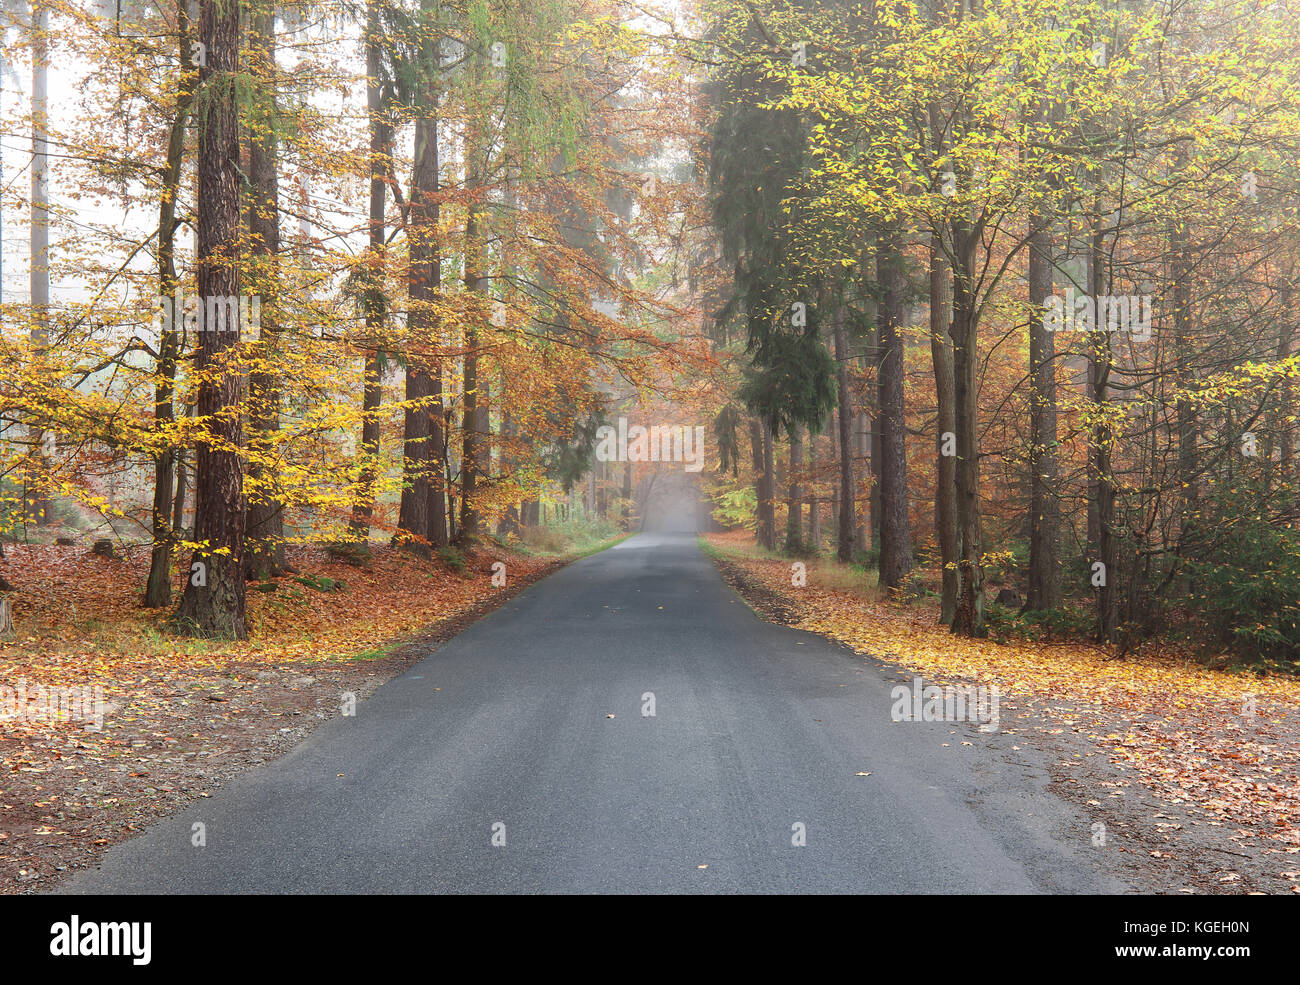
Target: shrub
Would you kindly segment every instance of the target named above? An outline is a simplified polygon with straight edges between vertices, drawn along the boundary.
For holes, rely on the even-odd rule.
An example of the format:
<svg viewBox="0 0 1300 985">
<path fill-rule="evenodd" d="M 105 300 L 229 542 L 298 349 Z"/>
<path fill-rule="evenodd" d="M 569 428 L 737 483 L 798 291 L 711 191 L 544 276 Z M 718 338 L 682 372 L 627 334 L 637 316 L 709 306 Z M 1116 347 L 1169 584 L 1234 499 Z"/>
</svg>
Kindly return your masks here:
<svg viewBox="0 0 1300 985">
<path fill-rule="evenodd" d="M 453 546 L 444 546 L 437 549 L 437 555 L 444 565 L 457 574 L 464 574 L 469 566 L 463 554 Z"/>
<path fill-rule="evenodd" d="M 561 531 L 549 526 L 525 527 L 521 533 L 521 539 L 524 545 L 531 551 L 538 553 L 558 554 L 564 551 L 566 544 L 566 539 Z"/>
<path fill-rule="evenodd" d="M 311 588 L 319 592 L 346 591 L 346 584 L 342 581 L 323 576 L 304 575 L 293 578 L 295 582 Z"/>
<path fill-rule="evenodd" d="M 1242 505 L 1251 500 L 1245 489 L 1235 489 L 1210 501 L 1185 567 L 1191 582 L 1195 618 L 1204 624 L 1213 642 L 1229 646 L 1253 661 L 1278 661 L 1296 667 L 1300 662 L 1300 531 L 1288 523 L 1270 519 L 1258 511 Z"/>
<path fill-rule="evenodd" d="M 728 530 L 743 529 L 754 530 L 756 521 L 757 505 L 756 493 L 752 486 L 744 486 L 737 489 L 724 489 L 714 493 L 711 498 L 715 504 L 712 513 L 714 519 Z"/>
<path fill-rule="evenodd" d="M 1064 606 L 1048 609 L 1027 611 L 1022 613 L 1015 609 L 990 600 L 985 604 L 985 622 L 990 635 L 996 642 L 1007 643 L 1014 639 L 1049 641 L 1083 640 L 1093 634 L 1096 624 L 1095 615 L 1091 610 Z"/>
</svg>

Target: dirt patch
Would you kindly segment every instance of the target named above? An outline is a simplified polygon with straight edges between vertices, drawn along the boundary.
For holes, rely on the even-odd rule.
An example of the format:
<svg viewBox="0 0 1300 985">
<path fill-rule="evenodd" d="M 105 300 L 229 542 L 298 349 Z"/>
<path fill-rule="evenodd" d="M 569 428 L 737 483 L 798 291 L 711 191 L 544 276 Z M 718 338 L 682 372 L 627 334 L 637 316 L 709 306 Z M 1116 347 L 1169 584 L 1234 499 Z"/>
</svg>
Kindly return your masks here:
<svg viewBox="0 0 1300 985">
<path fill-rule="evenodd" d="M 803 619 L 803 610 L 798 602 L 770 588 L 760 580 L 752 576 L 742 567 L 724 558 L 715 556 L 713 560 L 724 580 L 752 608 L 771 622 L 785 626 L 795 626 Z"/>
</svg>

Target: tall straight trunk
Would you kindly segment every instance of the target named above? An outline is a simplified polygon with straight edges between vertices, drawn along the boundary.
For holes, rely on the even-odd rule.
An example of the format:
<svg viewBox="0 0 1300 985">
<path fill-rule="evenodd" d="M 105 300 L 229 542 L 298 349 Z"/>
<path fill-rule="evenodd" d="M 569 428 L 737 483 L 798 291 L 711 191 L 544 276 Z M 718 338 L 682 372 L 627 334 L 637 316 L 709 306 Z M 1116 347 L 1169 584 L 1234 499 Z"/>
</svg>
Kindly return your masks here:
<svg viewBox="0 0 1300 985">
<path fill-rule="evenodd" d="M 1175 381 L 1179 389 L 1175 408 L 1178 444 L 1178 461 L 1180 529 L 1179 538 L 1180 545 L 1195 528 L 1199 497 L 1198 493 L 1199 469 L 1197 447 L 1198 433 L 1197 410 L 1188 392 L 1193 384 L 1193 330 L 1191 312 L 1191 259 L 1189 253 L 1187 228 L 1184 219 L 1174 218 L 1170 232 L 1171 261 L 1170 265 L 1173 333 L 1173 352 L 1176 366 Z"/>
<path fill-rule="evenodd" d="M 479 365 L 477 375 L 475 409 L 473 419 L 475 446 L 474 486 L 479 497 L 491 485 L 493 473 L 493 451 L 491 437 L 491 382 Z M 476 506 L 474 510 L 475 521 L 480 532 L 489 529 L 484 523 L 481 510 Z M 577 494 L 577 502 L 583 502 L 580 490 Z"/>
<path fill-rule="evenodd" d="M 208 433 L 197 440 L 195 540 L 199 543 L 175 620 L 178 630 L 208 637 L 246 639 L 244 559 L 245 514 L 243 488 L 241 407 L 244 395 L 243 377 L 232 357 L 241 337 L 237 314 L 220 326 L 208 311 L 205 315 L 196 357 L 196 370 L 200 375 L 198 410 Z M 200 87 L 211 95 L 203 101 L 199 117 L 197 235 L 198 292 L 201 300 L 237 296 L 240 234 L 240 186 L 237 119 L 233 78 L 239 69 L 240 11 L 236 4 L 201 0 L 200 40 L 208 56 L 200 72 Z"/>
<path fill-rule="evenodd" d="M 35 357 L 41 359 L 48 343 L 49 309 L 48 69 L 49 65 L 49 11 L 46 0 L 34 0 L 32 7 L 32 146 L 30 214 L 30 264 L 29 277 L 32 350 Z M 44 484 L 43 432 L 38 432 L 33 443 L 34 455 L 42 465 L 38 470 L 36 484 L 29 497 L 28 515 L 41 527 L 49 518 L 50 502 Z"/>
<path fill-rule="evenodd" d="M 848 371 L 849 353 L 844 308 L 839 304 L 832 317 L 833 337 L 837 371 L 839 450 L 839 490 L 837 544 L 837 558 L 845 563 L 853 560 L 855 512 L 851 430 L 853 413 Z"/>
<path fill-rule="evenodd" d="M 956 472 L 958 555 L 958 594 L 952 629 L 958 636 L 983 637 L 987 635 L 984 619 L 984 582 L 982 564 L 982 539 L 978 460 L 977 317 L 974 284 L 974 264 L 976 233 L 964 219 L 956 219 L 951 223 L 955 262 L 953 268 L 953 315 L 950 332 L 953 345 L 955 426 L 957 454 Z"/>
<path fill-rule="evenodd" d="M 775 551 L 777 547 L 776 536 L 776 517 L 775 513 L 777 484 L 775 475 L 774 438 L 772 429 L 765 421 L 761 428 L 762 441 L 764 502 L 762 544 L 768 550 Z"/>
<path fill-rule="evenodd" d="M 415 273 L 411 288 L 414 307 L 419 309 L 415 322 L 419 338 L 428 340 L 435 349 L 440 348 L 443 335 L 442 325 L 429 309 L 441 293 L 441 255 L 436 238 L 441 215 L 438 197 L 440 189 L 439 139 L 434 96 L 432 92 L 425 98 L 429 113 L 417 121 L 419 156 L 417 160 L 418 180 L 413 182 L 411 213 L 420 229 L 412 246 Z M 434 547 L 446 546 L 450 539 L 444 463 L 446 456 L 446 414 L 444 406 L 441 358 L 433 356 L 427 372 L 428 400 L 426 410 L 430 468 L 421 480 L 427 513 L 424 535 Z M 421 197 L 419 213 L 414 206 L 417 188 Z"/>
<path fill-rule="evenodd" d="M 471 315 L 465 322 L 464 329 L 462 446 L 461 471 L 460 540 L 468 545 L 478 537 L 479 519 L 477 509 L 477 483 L 479 463 L 479 423 L 478 406 L 479 390 L 477 349 L 478 345 L 478 328 Z M 468 245 L 480 239 L 478 211 L 471 208 L 472 216 L 467 222 L 466 231 L 467 248 L 465 282 L 467 290 L 480 293 L 483 279 L 478 265 L 470 259 Z"/>
<path fill-rule="evenodd" d="M 440 471 L 442 465 L 431 454 L 430 415 L 427 409 L 435 393 L 432 375 L 413 358 L 409 358 L 405 377 L 403 447 L 403 485 L 399 507 L 398 530 L 393 542 L 423 556 L 429 554 L 430 505 L 429 491 L 434 485 L 430 473 Z"/>
<path fill-rule="evenodd" d="M 441 289 L 441 263 L 436 241 L 439 205 L 434 197 L 438 189 L 436 120 L 417 119 L 417 151 L 408 220 L 410 258 L 408 288 L 412 306 L 408 317 L 409 334 L 415 349 L 409 355 L 406 381 L 405 440 L 406 475 L 399 513 L 399 526 L 417 553 L 427 553 L 427 545 L 441 546 L 447 543 L 445 494 L 443 488 L 443 444 L 444 440 L 441 371 L 428 352 L 418 351 L 424 347 L 436 348 L 441 334 L 431 307 Z"/>
<path fill-rule="evenodd" d="M 491 382 L 481 371 L 478 377 L 474 424 L 476 439 L 476 468 L 477 484 L 480 489 L 491 483 L 493 472 L 493 452 L 491 438 Z"/>
<path fill-rule="evenodd" d="M 810 478 L 808 486 L 808 528 L 807 549 L 815 554 L 821 550 L 822 536 L 820 511 L 821 507 L 818 495 L 817 477 L 818 471 L 818 457 L 817 450 L 820 436 L 810 430 L 808 445 L 808 467 Z"/>
<path fill-rule="evenodd" d="M 1061 586 L 1060 547 L 1060 508 L 1057 496 L 1059 470 L 1057 450 L 1057 411 L 1053 332 L 1047 322 L 1047 302 L 1053 287 L 1052 234 L 1047 220 L 1040 220 L 1027 242 L 1028 260 L 1030 407 L 1030 535 L 1028 580 L 1025 609 L 1042 610 L 1056 607 L 1060 601 Z"/>
<path fill-rule="evenodd" d="M 832 485 L 829 506 L 829 519 L 835 531 L 835 543 L 838 544 L 838 526 L 840 519 L 840 492 L 841 486 L 837 470 Z M 828 441 L 832 465 L 838 469 L 838 412 L 835 412 L 834 418 L 831 422 L 832 426 L 828 436 Z"/>
<path fill-rule="evenodd" d="M 441 255 L 438 242 L 440 173 L 438 126 L 439 90 L 437 80 L 439 49 L 437 42 L 426 38 L 421 54 L 418 114 L 416 119 L 414 157 L 407 225 L 409 257 L 408 288 L 410 303 L 407 325 L 412 348 L 408 351 L 404 427 L 404 484 L 399 510 L 399 537 L 418 553 L 426 554 L 429 546 L 445 546 L 450 538 L 445 480 L 446 435 L 442 391 L 442 371 L 438 356 L 443 330 L 433 308 L 441 292 Z M 434 4 L 424 0 L 421 10 L 432 17 Z"/>
<path fill-rule="evenodd" d="M 755 537 L 756 543 L 762 546 L 764 542 L 764 520 L 766 505 L 766 492 L 764 484 L 763 424 L 755 417 L 749 421 L 749 432 L 751 451 L 751 466 L 754 477 L 755 499 L 756 504 Z"/>
<path fill-rule="evenodd" d="M 912 566 L 912 551 L 910 534 L 906 455 L 904 342 L 901 330 L 905 312 L 905 279 L 902 267 L 903 257 L 898 234 L 892 231 L 881 238 L 881 248 L 878 254 L 878 279 L 883 288 L 883 301 L 877 321 L 879 332 L 878 365 L 878 425 L 880 456 L 879 481 L 880 493 L 878 521 L 880 545 L 879 564 L 879 584 L 889 590 L 900 589 Z"/>
<path fill-rule="evenodd" d="M 800 429 L 797 425 L 792 429 L 789 439 L 789 464 L 787 472 L 787 519 L 785 541 L 785 550 L 792 553 L 801 553 L 803 549 L 803 527 L 802 516 L 803 502 L 800 484 L 798 478 L 803 466 L 803 445 Z"/>
<path fill-rule="evenodd" d="M 479 331 L 478 315 L 471 314 L 464 319 L 463 337 L 464 345 L 463 370 L 460 541 L 471 545 L 480 535 L 480 518 L 478 508 L 478 477 L 481 460 L 478 405 L 480 396 L 478 359 Z M 466 291 L 480 296 L 483 310 L 487 309 L 489 280 L 485 275 L 486 251 L 482 186 L 486 178 L 490 148 L 485 120 L 472 120 L 467 127 L 465 143 L 465 189 L 468 199 L 464 237 L 464 283 Z M 471 92 L 481 85 L 484 67 L 482 56 L 470 59 Z"/>
<path fill-rule="evenodd" d="M 278 315 L 280 280 L 278 268 L 280 244 L 278 169 L 278 139 L 273 128 L 265 125 L 249 136 L 249 181 L 251 188 L 248 216 L 250 265 L 261 300 L 260 336 L 257 345 L 258 367 L 249 373 L 248 443 L 251 454 L 248 469 L 245 570 L 248 578 L 261 579 L 280 574 L 284 568 L 283 503 L 273 490 L 278 477 L 266 461 L 273 458 L 276 434 L 280 425 L 281 390 L 273 362 L 279 334 Z M 273 4 L 258 8 L 249 21 L 249 54 L 252 70 L 267 89 L 272 117 L 275 112 L 275 74 L 276 44 Z"/>
<path fill-rule="evenodd" d="M 184 524 L 187 492 L 188 486 L 188 469 L 187 450 L 182 447 L 176 450 L 176 471 L 175 496 L 173 501 L 172 528 L 179 539 L 184 539 Z"/>
<path fill-rule="evenodd" d="M 365 261 L 366 289 L 362 296 L 366 330 L 366 349 L 362 402 L 361 465 L 358 476 L 358 491 L 350 523 L 352 536 L 361 541 L 369 540 L 380 451 L 380 417 L 383 395 L 380 361 L 386 319 L 385 302 L 381 286 L 384 268 L 383 258 L 386 235 L 386 177 L 391 167 L 390 153 L 391 129 L 384 120 L 382 92 L 380 81 L 382 36 L 377 0 L 368 0 L 366 26 L 367 98 L 370 162 L 369 208 L 369 241 Z"/>
<path fill-rule="evenodd" d="M 950 333 L 952 305 L 952 278 L 951 269 L 943 253 L 940 234 L 933 233 L 930 246 L 930 337 L 937 406 L 937 454 L 934 523 L 941 561 L 941 625 L 951 625 L 955 616 L 959 584 L 956 485 L 956 400 L 953 351 Z"/>
<path fill-rule="evenodd" d="M 501 472 L 507 479 L 513 476 L 518 463 L 513 453 L 514 443 L 518 436 L 518 430 L 515 417 L 511 411 L 502 382 L 499 398 L 502 409 L 501 438 L 502 444 Z M 503 538 L 512 535 L 518 536 L 520 529 L 520 511 L 517 503 L 512 501 L 507 507 L 498 524 L 497 535 Z M 605 490 L 602 485 L 599 489 L 597 508 L 603 517 L 604 511 Z M 602 475 L 606 463 L 596 462 L 593 466 L 593 482 L 596 481 L 598 470 Z"/>
<path fill-rule="evenodd" d="M 1096 494 L 1099 482 L 1093 444 L 1089 443 L 1086 450 L 1085 479 L 1087 487 L 1086 541 L 1089 558 L 1093 561 L 1098 560 L 1100 553 L 1100 508 Z M 1086 258 L 1086 291 L 1095 302 L 1096 278 L 1093 264 L 1100 251 L 1098 244 L 1083 245 Z M 1085 343 L 1088 347 L 1086 375 L 1086 393 L 1089 400 L 1095 401 L 1097 396 L 1095 388 L 1095 357 L 1091 350 L 1092 340 L 1090 336 L 1085 338 Z"/>
<path fill-rule="evenodd" d="M 879 531 L 880 505 L 880 466 L 881 460 L 879 419 L 874 406 L 870 413 L 863 411 L 855 415 L 854 465 L 856 505 L 854 543 L 864 550 L 877 546 Z M 869 345 L 871 353 L 878 351 L 878 328 L 873 324 Z"/>
<path fill-rule="evenodd" d="M 1097 536 L 1095 561 L 1101 561 L 1104 578 L 1097 590 L 1098 638 L 1101 642 L 1115 641 L 1118 624 L 1118 547 L 1115 528 L 1116 489 L 1112 472 L 1113 430 L 1107 418 L 1106 407 L 1109 402 L 1109 381 L 1113 360 L 1112 339 L 1102 318 L 1089 335 L 1089 390 L 1097 412 L 1096 422 L 1091 430 L 1089 452 L 1093 483 L 1093 501 L 1096 506 Z M 1090 251 L 1090 292 L 1094 305 L 1109 289 L 1103 279 L 1103 252 L 1104 238 L 1100 209 L 1095 206 Z"/>
<path fill-rule="evenodd" d="M 185 130 L 190 114 L 196 75 L 189 71 L 190 37 L 187 1 L 178 0 L 176 7 L 178 37 L 180 85 L 170 131 L 159 206 L 158 251 L 159 297 L 175 298 L 179 284 L 175 269 L 176 200 L 179 194 L 183 161 Z M 169 447 L 154 454 L 155 472 L 151 519 L 152 551 L 144 605 L 152 609 L 170 606 L 172 602 L 171 566 L 179 521 L 173 519 L 174 493 L 181 449 Z M 155 430 L 164 433 L 175 419 L 175 382 L 180 342 L 177 320 L 181 315 L 168 304 L 164 310 L 155 376 Z"/>
</svg>

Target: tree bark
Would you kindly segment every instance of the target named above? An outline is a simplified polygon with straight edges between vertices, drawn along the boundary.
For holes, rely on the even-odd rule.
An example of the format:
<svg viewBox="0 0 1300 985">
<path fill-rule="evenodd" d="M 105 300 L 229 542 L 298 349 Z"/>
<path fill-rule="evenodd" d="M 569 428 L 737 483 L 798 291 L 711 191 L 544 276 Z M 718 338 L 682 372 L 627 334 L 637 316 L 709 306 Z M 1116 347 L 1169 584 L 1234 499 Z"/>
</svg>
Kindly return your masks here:
<svg viewBox="0 0 1300 985">
<path fill-rule="evenodd" d="M 775 509 L 776 501 L 776 483 L 773 441 L 774 437 L 771 427 L 764 422 L 761 427 L 763 463 L 763 477 L 764 501 L 762 544 L 767 550 L 773 551 L 777 550 Z"/>
<path fill-rule="evenodd" d="M 956 443 L 957 447 L 956 484 L 958 551 L 958 599 L 952 627 L 955 634 L 973 637 L 987 636 L 984 620 L 984 590 L 978 457 L 977 320 L 974 285 L 974 257 L 976 233 L 965 220 L 955 219 L 951 224 L 955 260 L 953 274 L 953 317 L 950 332 L 953 344 Z"/>
<path fill-rule="evenodd" d="M 449 540 L 444 464 L 445 454 L 445 415 L 442 399 L 442 375 L 439 354 L 442 332 L 434 307 L 441 292 L 441 256 L 438 243 L 440 212 L 440 175 L 438 127 L 437 42 L 427 39 L 421 60 L 419 111 L 416 121 L 415 152 L 407 226 L 409 249 L 408 293 L 411 302 L 407 320 L 409 339 L 404 436 L 405 479 L 399 510 L 399 537 L 416 552 L 427 557 L 430 547 L 444 547 Z"/>
<path fill-rule="evenodd" d="M 881 509 L 880 502 L 881 487 L 880 478 L 881 454 L 879 416 L 874 405 L 870 412 L 860 411 L 854 417 L 854 436 L 855 518 L 854 543 L 861 550 L 878 547 Z M 868 343 L 872 354 L 877 353 L 879 340 L 878 327 L 873 325 Z M 862 368 L 866 368 L 866 359 L 864 355 Z"/>
<path fill-rule="evenodd" d="M 853 561 L 855 510 L 851 428 L 853 412 L 849 383 L 848 361 L 849 357 L 844 307 L 838 305 L 832 317 L 835 355 L 837 370 L 839 449 L 840 455 L 837 545 L 837 558 L 845 563 Z"/>
<path fill-rule="evenodd" d="M 386 306 L 382 290 L 386 233 L 386 178 L 391 168 L 390 147 L 392 136 L 383 114 L 383 95 L 379 80 L 381 65 L 381 27 L 377 0 L 367 2 L 366 42 L 367 76 L 367 110 L 369 130 L 370 169 L 369 204 L 369 240 L 365 262 L 366 283 L 362 298 L 366 329 L 366 358 L 364 370 L 362 405 L 363 412 L 357 497 L 349 527 L 354 538 L 368 541 L 373 515 L 375 488 L 379 465 L 381 431 L 380 422 L 383 394 L 380 358 L 386 320 Z"/>
<path fill-rule="evenodd" d="M 905 279 L 902 268 L 903 257 L 897 233 L 892 231 L 881 238 L 878 256 L 878 279 L 885 292 L 879 318 L 878 383 L 879 404 L 878 423 L 880 458 L 879 476 L 880 496 L 879 529 L 880 533 L 879 584 L 887 590 L 899 590 L 912 568 L 912 551 L 910 534 L 906 455 L 904 342 L 901 332 L 905 311 Z"/>
<path fill-rule="evenodd" d="M 30 333 L 34 357 L 41 360 L 48 344 L 49 310 L 49 236 L 48 127 L 49 11 L 46 0 L 34 0 L 31 6 L 32 26 L 32 151 L 31 170 L 29 279 L 31 328 Z M 43 449 L 43 430 L 35 433 L 34 456 L 40 464 L 31 491 L 27 496 L 28 504 L 25 513 L 41 527 L 48 522 L 51 504 L 45 485 L 45 463 Z"/>
<path fill-rule="evenodd" d="M 478 362 L 479 330 L 478 315 L 472 314 L 464 319 L 463 396 L 461 483 L 460 542 L 471 547 L 480 534 L 477 488 L 480 463 L 479 371 Z M 468 199 L 464 237 L 464 284 L 467 292 L 480 295 L 485 307 L 488 300 L 488 280 L 485 275 L 484 206 L 480 196 L 490 151 L 490 143 L 481 120 L 467 126 L 465 158 L 465 189 Z M 472 87 L 481 78 L 482 61 L 481 56 L 471 59 Z"/>
<path fill-rule="evenodd" d="M 801 489 L 798 476 L 803 466 L 803 444 L 800 430 L 797 425 L 792 431 L 789 440 L 789 464 L 787 472 L 787 518 L 785 542 L 785 551 L 792 553 L 802 553 L 804 548 L 802 536 L 803 528 L 802 515 L 803 503 Z"/>
<path fill-rule="evenodd" d="M 178 630 L 208 637 L 246 639 L 244 562 L 245 512 L 243 485 L 241 406 L 244 393 L 243 376 L 231 358 L 241 336 L 238 317 L 216 325 L 210 309 L 206 312 L 195 364 L 199 375 L 198 410 L 208 432 L 197 441 L 195 540 L 200 544 L 193 556 L 190 575 L 175 619 Z M 240 22 L 238 5 L 201 0 L 200 41 L 205 45 L 206 63 L 200 70 L 200 85 L 208 95 L 202 105 L 198 153 L 198 294 L 205 305 L 215 298 L 236 298 L 239 290 L 240 190 L 234 77 L 238 70 Z"/>
<path fill-rule="evenodd" d="M 950 626 L 955 616 L 959 586 L 956 484 L 956 397 L 952 340 L 950 335 L 952 303 L 952 277 L 950 267 L 943 253 L 940 235 L 932 234 L 930 249 L 930 318 L 931 352 L 935 382 L 937 411 L 935 527 L 941 562 L 941 624 Z"/>
<path fill-rule="evenodd" d="M 250 268 L 261 303 L 260 335 L 256 345 L 257 367 L 249 373 L 248 445 L 251 454 L 248 469 L 245 569 L 247 577 L 258 580 L 280 574 L 284 569 L 283 503 L 273 489 L 279 477 L 266 461 L 272 457 L 279 425 L 281 392 L 273 361 L 279 335 L 278 312 L 280 278 L 278 269 L 280 244 L 278 177 L 278 138 L 273 127 L 263 122 L 261 132 L 249 135 L 249 179 L 252 194 L 248 210 Z M 272 117 L 275 111 L 275 28 L 273 4 L 257 9 L 249 21 L 249 51 L 252 70 L 267 89 Z"/>
<path fill-rule="evenodd" d="M 1096 422 L 1091 429 L 1089 455 L 1092 468 L 1093 488 L 1097 527 L 1097 552 L 1093 560 L 1102 562 L 1103 581 L 1097 588 L 1098 642 L 1113 642 L 1117 636 L 1119 610 L 1117 590 L 1120 576 L 1115 525 L 1116 490 L 1112 470 L 1113 430 L 1106 416 L 1106 407 L 1109 402 L 1109 381 L 1113 360 L 1112 338 L 1100 316 L 1089 335 L 1090 393 L 1097 410 Z M 1094 208 L 1090 253 L 1090 291 L 1095 314 L 1100 315 L 1096 301 L 1107 291 L 1102 276 L 1103 236 L 1100 208 Z"/>
<path fill-rule="evenodd" d="M 818 468 L 818 457 L 817 450 L 820 436 L 810 430 L 808 445 L 808 466 L 810 478 L 808 486 L 808 532 L 807 549 L 814 554 L 820 552 L 822 540 L 820 505 L 817 482 Z"/>
<path fill-rule="evenodd" d="M 1046 220 L 1040 220 L 1027 242 L 1028 264 L 1030 406 L 1030 549 L 1025 610 L 1051 609 L 1059 605 L 1061 588 L 1060 547 L 1060 508 L 1057 492 L 1059 480 L 1054 338 L 1046 317 L 1046 305 L 1053 286 L 1052 236 Z"/>
<path fill-rule="evenodd" d="M 178 320 L 184 315 L 172 308 L 179 284 L 175 269 L 176 200 L 179 194 L 184 151 L 185 128 L 190 115 L 196 75 L 189 71 L 190 37 L 187 1 L 179 0 L 176 4 L 180 84 L 169 138 L 160 198 L 158 240 L 159 297 L 174 301 L 164 303 L 155 379 L 155 429 L 163 433 L 175 419 L 175 382 L 180 343 Z M 162 608 L 172 605 L 171 569 L 178 524 L 172 521 L 174 491 L 181 449 L 170 447 L 154 455 L 155 474 L 151 518 L 152 551 L 144 603 L 147 608 Z"/>
<path fill-rule="evenodd" d="M 762 546 L 764 542 L 764 522 L 765 502 L 763 436 L 762 425 L 756 417 L 749 421 L 749 430 L 751 449 L 751 467 L 753 471 L 756 507 L 755 528 L 755 539 L 757 544 Z"/>
</svg>

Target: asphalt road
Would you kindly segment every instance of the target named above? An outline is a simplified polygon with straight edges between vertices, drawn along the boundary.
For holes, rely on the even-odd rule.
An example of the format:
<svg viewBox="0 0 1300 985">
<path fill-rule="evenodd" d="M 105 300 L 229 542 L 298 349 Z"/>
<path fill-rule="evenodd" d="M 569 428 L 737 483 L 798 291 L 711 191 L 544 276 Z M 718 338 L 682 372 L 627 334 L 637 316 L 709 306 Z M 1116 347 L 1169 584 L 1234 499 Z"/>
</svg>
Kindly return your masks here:
<svg viewBox="0 0 1300 985">
<path fill-rule="evenodd" d="M 66 881 L 59 891 L 78 893 L 662 893 L 802 892 L 957 893 L 1112 892 L 1127 888 L 1105 870 L 1085 816 L 1047 792 L 1044 763 L 1015 735 L 980 733 L 975 725 L 891 721 L 891 687 L 909 677 L 815 636 L 763 622 L 726 585 L 690 535 L 641 534 L 537 583 L 358 704 L 356 717 L 333 718 L 281 759 L 240 776 L 207 798 L 108 852 L 101 868 Z M 193 823 L 206 827 L 206 847 L 191 844 Z"/>
</svg>

